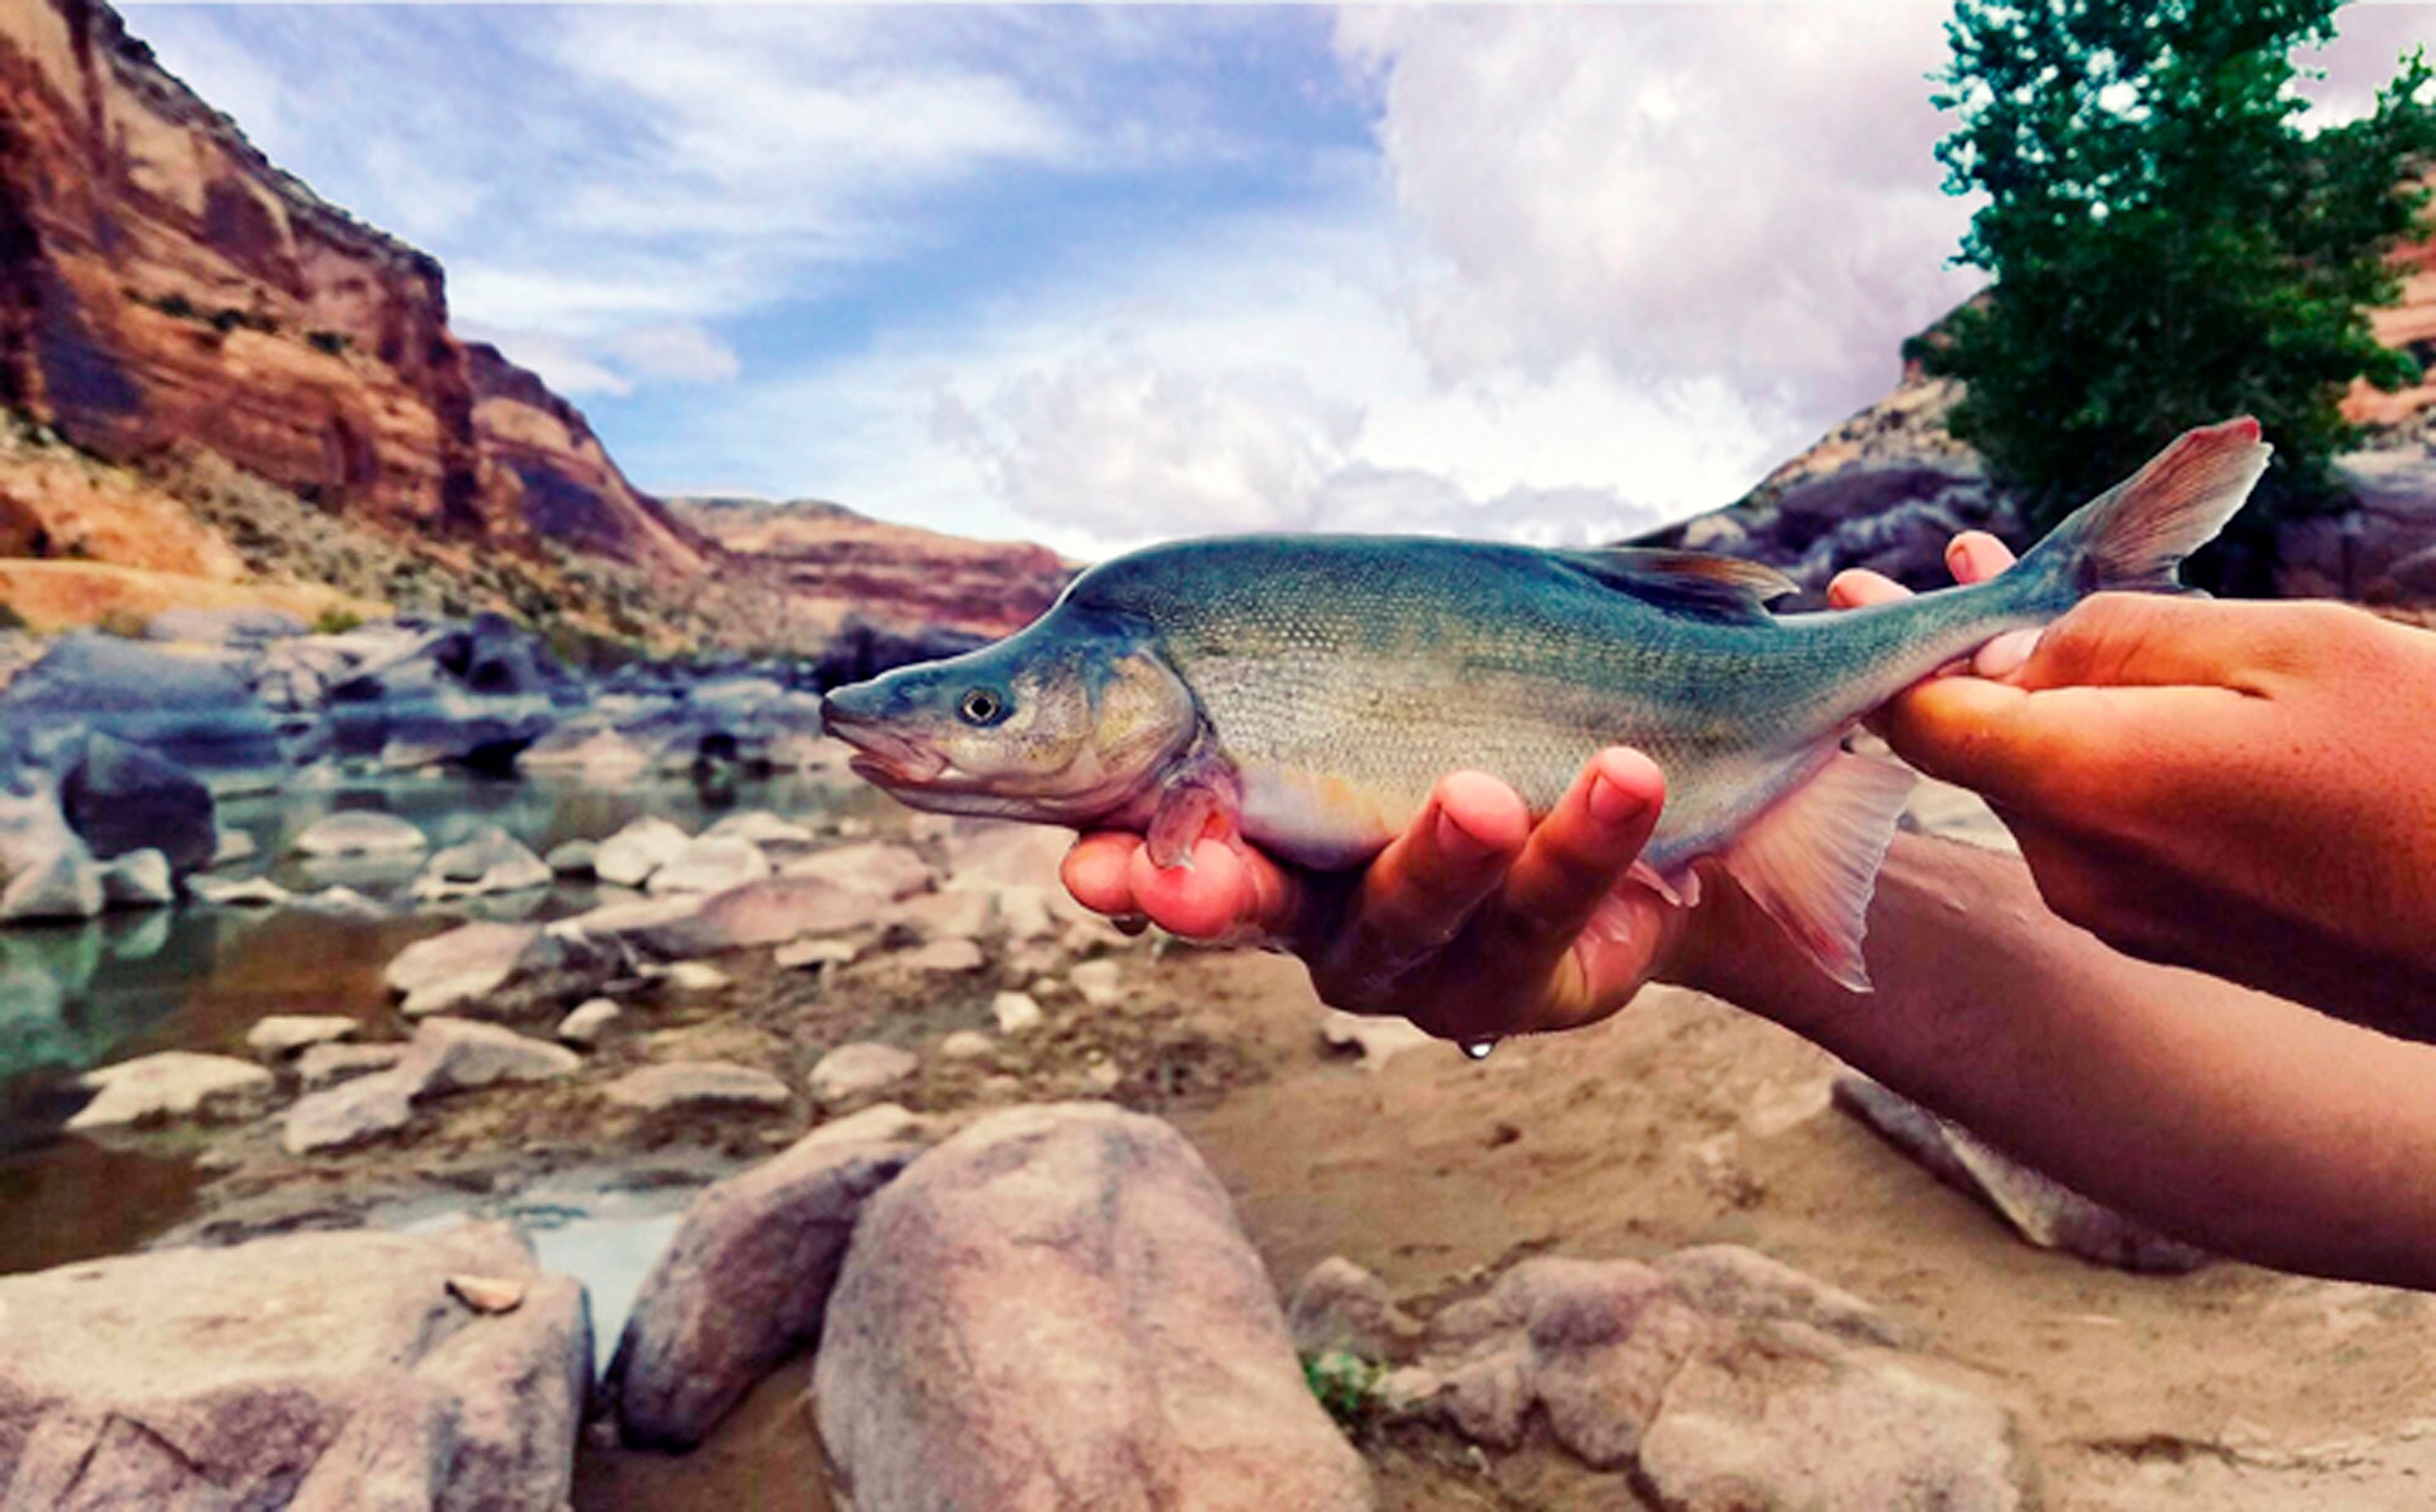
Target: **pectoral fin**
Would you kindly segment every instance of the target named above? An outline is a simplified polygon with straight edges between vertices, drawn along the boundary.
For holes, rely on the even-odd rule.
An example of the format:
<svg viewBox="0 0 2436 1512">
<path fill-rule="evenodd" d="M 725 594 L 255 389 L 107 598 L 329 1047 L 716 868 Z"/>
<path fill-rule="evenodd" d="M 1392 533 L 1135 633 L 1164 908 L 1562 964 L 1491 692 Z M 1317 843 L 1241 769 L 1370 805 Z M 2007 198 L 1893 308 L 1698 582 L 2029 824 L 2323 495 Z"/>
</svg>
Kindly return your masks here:
<svg viewBox="0 0 2436 1512">
<path fill-rule="evenodd" d="M 1862 951 L 1866 916 L 1878 872 L 1915 779 L 1908 771 L 1882 760 L 1838 753 L 1809 781 L 1784 797 L 1727 847 L 1723 864 L 1749 895 L 1775 919 L 1829 977 L 1855 993 L 1871 991 Z"/>
<path fill-rule="evenodd" d="M 1206 836 L 1233 834 L 1240 825 L 1240 788 L 1230 769 L 1216 761 L 1195 759 L 1167 781 L 1145 834 L 1147 852 L 1153 863 L 1162 868 L 1191 868 L 1193 846 Z"/>
</svg>

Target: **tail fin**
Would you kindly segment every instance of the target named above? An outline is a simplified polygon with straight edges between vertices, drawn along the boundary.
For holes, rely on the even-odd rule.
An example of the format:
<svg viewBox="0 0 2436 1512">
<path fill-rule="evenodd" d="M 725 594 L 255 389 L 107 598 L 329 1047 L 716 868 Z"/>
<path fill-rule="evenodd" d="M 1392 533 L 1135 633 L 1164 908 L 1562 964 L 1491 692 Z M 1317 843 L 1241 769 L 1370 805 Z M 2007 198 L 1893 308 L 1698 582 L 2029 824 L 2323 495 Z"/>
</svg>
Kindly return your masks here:
<svg viewBox="0 0 2436 1512">
<path fill-rule="evenodd" d="M 2183 592 L 2177 572 L 2182 561 L 2213 539 L 2244 502 L 2267 468 L 2273 448 L 2262 442 L 2258 421 L 2245 417 L 2185 432 L 2130 478 L 2077 511 L 2028 553 L 2022 565 L 2050 576 L 2071 589 L 2074 596 L 2107 590 Z"/>
</svg>

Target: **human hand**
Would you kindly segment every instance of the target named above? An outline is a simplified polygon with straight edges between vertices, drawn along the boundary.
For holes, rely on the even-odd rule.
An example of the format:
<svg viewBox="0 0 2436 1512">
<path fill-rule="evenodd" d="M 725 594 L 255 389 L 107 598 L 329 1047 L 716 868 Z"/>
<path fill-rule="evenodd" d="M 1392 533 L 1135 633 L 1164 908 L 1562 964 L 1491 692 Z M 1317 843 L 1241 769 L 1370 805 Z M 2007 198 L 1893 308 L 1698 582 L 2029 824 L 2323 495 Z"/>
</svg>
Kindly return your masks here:
<svg viewBox="0 0 2436 1512">
<path fill-rule="evenodd" d="M 2237 602 L 2138 595 L 2097 595 L 2030 642 L 2017 636 L 1981 652 L 1971 674 L 1924 682 L 1890 704 L 1882 726 L 1897 752 L 1926 773 L 1981 791 L 2013 830 L 2049 907 L 2128 954 L 2206 970 L 2392 1027 L 2436 1033 L 2436 766 L 2423 755 L 2427 732 L 2436 728 L 2436 637 L 2330 602 Z M 1962 537 L 1948 555 L 1965 582 L 1991 574 L 2010 561 L 1991 537 Z M 1901 591 L 1869 574 L 1845 574 L 1830 600 L 1848 606 Z"/>
<path fill-rule="evenodd" d="M 1105 914 L 1145 916 L 1180 936 L 1207 940 L 1256 936 L 1283 942 L 1306 962 L 1322 999 L 1353 1012 L 1401 1014 L 1434 1034 L 1469 1043 L 1583 1025 L 1616 1012 L 1677 950 L 1687 912 L 1629 874 L 1663 806 L 1663 780 L 1655 765 L 1638 753 L 1616 747 L 1596 754 L 1555 809 L 1535 825 L 1523 800 L 1504 783 L 1480 772 L 1445 777 L 1408 828 L 1361 872 L 1325 876 L 1283 865 L 1240 842 L 1200 841 L 1191 868 L 1161 869 L 1151 862 L 1138 836 L 1115 831 L 1084 835 L 1065 860 L 1062 878 L 1080 903 Z"/>
</svg>

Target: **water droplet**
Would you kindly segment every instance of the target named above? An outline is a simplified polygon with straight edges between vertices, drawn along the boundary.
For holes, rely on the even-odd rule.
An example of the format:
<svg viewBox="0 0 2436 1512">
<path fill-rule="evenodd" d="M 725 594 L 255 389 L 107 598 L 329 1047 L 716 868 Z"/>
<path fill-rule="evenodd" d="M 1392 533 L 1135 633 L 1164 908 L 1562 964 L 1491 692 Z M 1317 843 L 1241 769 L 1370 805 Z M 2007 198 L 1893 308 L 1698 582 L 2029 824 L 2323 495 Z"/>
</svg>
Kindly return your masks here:
<svg viewBox="0 0 2436 1512">
<path fill-rule="evenodd" d="M 1464 1054 L 1472 1061 L 1477 1062 L 1487 1059 L 1499 1042 L 1495 1037 L 1483 1037 L 1461 1042 L 1461 1048 Z"/>
</svg>

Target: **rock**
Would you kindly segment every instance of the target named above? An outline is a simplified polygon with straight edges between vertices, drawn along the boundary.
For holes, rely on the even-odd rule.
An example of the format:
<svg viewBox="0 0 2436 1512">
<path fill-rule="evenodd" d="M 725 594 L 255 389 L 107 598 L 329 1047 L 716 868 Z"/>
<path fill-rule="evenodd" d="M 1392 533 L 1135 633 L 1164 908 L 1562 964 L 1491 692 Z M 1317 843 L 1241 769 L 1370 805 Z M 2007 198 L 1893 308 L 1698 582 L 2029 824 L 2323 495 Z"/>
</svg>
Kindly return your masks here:
<svg viewBox="0 0 2436 1512">
<path fill-rule="evenodd" d="M 970 939 L 947 938 L 931 941 L 903 954 L 899 959 L 905 969 L 931 974 L 959 974 L 978 970 L 984 964 L 985 958 L 981 947 Z"/>
<path fill-rule="evenodd" d="M 307 1065 L 319 1051 L 342 1049 L 396 1050 L 390 1068 L 309 1093 L 288 1108 L 282 1121 L 282 1147 L 289 1156 L 301 1156 L 348 1148 L 404 1129 L 412 1120 L 417 1080 L 404 1071 L 404 1047 L 331 1047 L 306 1051 Z"/>
<path fill-rule="evenodd" d="M 224 867 L 258 855 L 259 847 L 253 836 L 244 829 L 220 828 L 217 830 L 215 846 L 208 864 L 212 868 Z"/>
<path fill-rule="evenodd" d="M 941 1059 L 953 1062 L 966 1062 L 985 1059 L 993 1053 L 994 1046 L 989 1035 L 974 1030 L 958 1030 L 943 1037 L 938 1046 L 937 1052 Z"/>
<path fill-rule="evenodd" d="M 1298 1351 L 1306 1357 L 1344 1349 L 1372 1362 L 1389 1362 L 1405 1356 L 1422 1334 L 1421 1325 L 1397 1306 L 1383 1280 L 1344 1257 L 1331 1257 L 1312 1267 L 1298 1286 L 1287 1311 L 1287 1327 Z"/>
<path fill-rule="evenodd" d="M 1592 1467 L 1614 1468 L 1632 1458 L 1676 1371 L 1709 1332 L 1709 1322 L 1679 1295 L 1662 1273 L 1634 1261 L 1538 1257 L 1520 1262 L 1499 1278 L 1486 1304 L 1502 1325 L 1472 1350 L 1470 1363 L 1449 1375 L 1450 1407 L 1460 1422 L 1469 1416 L 1498 1435 L 1484 1440 L 1508 1449 L 1521 1441 L 1509 1394 L 1520 1390 L 1524 1407 L 1536 1399 L 1558 1442 Z"/>
<path fill-rule="evenodd" d="M 917 1057 L 903 1049 L 874 1042 L 856 1042 L 837 1047 L 825 1053 L 809 1074 L 809 1088 L 816 1102 L 826 1109 L 877 1094 L 914 1075 L 919 1065 Z"/>
<path fill-rule="evenodd" d="M 296 1069 L 301 1086 L 309 1091 L 322 1089 L 357 1077 L 392 1069 L 403 1059 L 407 1047 L 394 1043 L 369 1044 L 326 1043 L 308 1046 L 297 1056 Z"/>
<path fill-rule="evenodd" d="M 145 638 L 157 641 L 183 642 L 220 647 L 257 647 L 265 643 L 304 634 L 308 628 L 301 617 L 266 605 L 221 609 L 186 607 L 167 609 L 151 617 L 145 626 Z"/>
<path fill-rule="evenodd" d="M 1381 1070 L 1389 1059 L 1404 1051 L 1440 1043 L 1435 1037 L 1401 1017 L 1356 1015 L 1340 1010 L 1325 1010 L 1318 1028 L 1321 1041 L 1331 1050 L 1349 1051 L 1370 1070 Z"/>
<path fill-rule="evenodd" d="M 85 843 L 69 826 L 48 783 L 39 777 L 20 791 L 0 785 L 0 920 L 81 919 L 98 916 L 106 902 L 101 872 Z"/>
<path fill-rule="evenodd" d="M 1662 1258 L 1656 1264 L 1689 1302 L 1704 1311 L 1746 1322 L 1791 1320 L 1857 1343 L 1894 1347 L 1902 1342 L 1899 1331 L 1870 1305 L 1851 1294 L 1741 1245 L 1711 1244 L 1679 1249 Z"/>
<path fill-rule="evenodd" d="M 497 1025 L 443 1017 L 423 1019 L 396 1073 L 409 1079 L 416 1098 L 505 1083 L 531 1083 L 570 1075 L 583 1064 L 573 1051 L 524 1035 Z"/>
<path fill-rule="evenodd" d="M 826 1121 L 802 1138 L 801 1145 L 862 1142 L 877 1143 L 906 1142 L 927 1144 L 937 1138 L 936 1121 L 913 1113 L 895 1102 L 870 1105 L 854 1113 Z"/>
<path fill-rule="evenodd" d="M 1059 930 L 1048 892 L 1042 888 L 1018 886 L 1008 888 L 996 894 L 997 916 L 1000 931 L 1010 943 L 1020 944 L 1053 939 Z"/>
<path fill-rule="evenodd" d="M 627 933 L 646 949 L 670 957 L 695 956 L 791 942 L 807 935 L 831 936 L 871 928 L 879 922 L 888 907 L 884 897 L 854 891 L 820 878 L 779 876 L 716 895 L 667 921 L 637 925 Z"/>
<path fill-rule="evenodd" d="M 400 855 L 422 851 L 429 843 L 422 831 L 410 822 L 383 812 L 357 809 L 333 813 L 315 822 L 298 835 L 290 847 L 298 854 L 318 858 Z"/>
<path fill-rule="evenodd" d="M 500 1512 L 555 1512 L 570 1492 L 574 1444 L 592 1367 L 583 1291 L 573 1279 L 539 1275 L 522 1240 L 502 1225 L 416 1236 L 373 1230 L 284 1235 L 223 1249 L 167 1249 L 0 1278 L 0 1313 L 9 1319 L 0 1387 L 14 1432 L 0 1435 L 0 1477 L 13 1507 L 486 1508 Z M 523 1305 L 503 1316 L 478 1312 L 450 1298 L 446 1277 L 460 1273 L 498 1277 L 527 1289 Z"/>
<path fill-rule="evenodd" d="M 301 911 L 330 917 L 364 920 L 378 920 L 390 917 L 390 910 L 383 904 L 351 888 L 341 885 L 334 885 L 291 899 L 291 906 Z"/>
<path fill-rule="evenodd" d="M 649 1114 L 722 1107 L 785 1109 L 793 1101 L 785 1084 L 765 1071 L 722 1061 L 678 1062 L 642 1067 L 615 1080 L 602 1092 L 614 1105 Z"/>
<path fill-rule="evenodd" d="M 258 1058 L 270 1061 L 285 1060 L 310 1047 L 351 1037 L 362 1027 L 357 1019 L 340 1015 L 284 1015 L 268 1017 L 256 1022 L 247 1034 L 246 1043 Z"/>
<path fill-rule="evenodd" d="M 209 790 L 185 769 L 146 748 L 97 732 L 87 738 L 80 756 L 61 783 L 60 799 L 65 817 L 97 860 L 108 860 L 143 848 L 157 849 L 166 858 L 174 873 L 181 876 L 211 865 L 218 844 L 215 802 Z"/>
<path fill-rule="evenodd" d="M 385 967 L 384 980 L 392 991 L 402 995 L 401 1013 L 416 1017 L 490 995 L 523 971 L 538 969 L 554 956 L 554 941 L 538 926 L 510 923 L 474 922 L 407 947 Z"/>
<path fill-rule="evenodd" d="M 997 994 L 992 1002 L 992 1012 L 1000 1034 L 1018 1035 L 1028 1034 L 1040 1027 L 1045 1022 L 1045 1016 L 1037 1001 L 1024 992 L 1008 991 Z"/>
<path fill-rule="evenodd" d="M 916 941 L 949 939 L 978 940 L 990 932 L 996 918 L 996 899 L 990 895 L 970 890 L 919 894 L 896 905 L 887 917 L 886 930 L 891 936 L 907 937 Z"/>
<path fill-rule="evenodd" d="M 857 1218 L 870 1195 L 897 1175 L 920 1149 L 896 1138 L 869 1140 L 842 1137 L 832 1124 L 757 1168 L 714 1185 L 698 1197 L 641 1288 L 608 1370 L 604 1390 L 629 1445 L 683 1451 L 696 1447 L 758 1380 L 787 1357 L 818 1342 L 830 1291 Z"/>
<path fill-rule="evenodd" d="M 1943 1182 L 1988 1204 L 2031 1244 L 2131 1271 L 2180 1274 L 2204 1266 L 2212 1257 L 2089 1199 L 2003 1154 L 1958 1126 L 1860 1075 L 1844 1075 L 1834 1086 L 1835 1104 L 1858 1118 Z"/>
<path fill-rule="evenodd" d="M 206 875 L 198 875 L 186 878 L 187 891 L 196 898 L 208 905 L 222 907 L 278 907 L 289 902 L 294 896 L 289 891 L 265 877 L 233 880 Z"/>
<path fill-rule="evenodd" d="M 481 826 L 467 840 L 435 853 L 413 886 L 414 896 L 430 900 L 517 891 L 549 885 L 553 875 L 549 867 L 529 848 L 496 825 Z"/>
<path fill-rule="evenodd" d="M 1124 998 L 1119 964 L 1112 960 L 1101 959 L 1078 963 L 1069 973 L 1069 982 L 1078 995 L 1091 1007 L 1102 1009 L 1113 1008 L 1121 1004 Z"/>
<path fill-rule="evenodd" d="M 149 847 L 124 853 L 101 868 L 99 873 L 105 902 L 112 906 L 148 908 L 172 906 L 178 897 L 171 867 L 165 856 L 160 851 Z"/>
<path fill-rule="evenodd" d="M 593 871 L 601 880 L 624 886 L 641 886 L 656 869 L 677 856 L 690 840 L 683 829 L 664 819 L 649 815 L 630 823 L 597 847 Z"/>
<path fill-rule="evenodd" d="M 487 1315 L 498 1315 L 513 1312 L 522 1304 L 531 1289 L 522 1278 L 467 1274 L 447 1277 L 444 1286 L 449 1295 L 475 1312 Z"/>
<path fill-rule="evenodd" d="M 131 747 L 144 747 L 144 758 L 125 772 L 126 780 L 140 781 L 162 769 L 220 770 L 275 768 L 284 757 L 276 722 L 224 658 L 199 657 L 106 634 L 76 632 L 55 639 L 40 662 L 17 675 L 0 694 L 0 728 L 82 730 L 106 739 L 112 748 L 102 757 L 106 770 L 95 773 L 96 798 L 123 780 L 116 757 Z M 157 827 L 139 843 L 158 844 L 181 863 L 187 852 Z M 177 784 L 179 808 L 191 805 L 197 790 Z M 210 852 L 198 852 L 196 865 Z"/>
<path fill-rule="evenodd" d="M 774 965 L 782 969 L 798 969 L 849 964 L 861 954 L 860 947 L 848 941 L 832 938 L 816 938 L 796 941 L 780 947 L 774 955 Z"/>
<path fill-rule="evenodd" d="M 1666 1390 L 1664 1404 L 1639 1445 L 1638 1473 L 1665 1509 L 1807 1506 L 2002 1512 L 2036 1504 L 2008 1414 L 1988 1401 L 1923 1378 L 1882 1351 L 1848 1351 L 1793 1324 L 1705 1349 L 1685 1364 Z"/>
<path fill-rule="evenodd" d="M 679 893 L 720 894 L 771 876 L 771 866 L 765 855 L 754 842 L 737 837 L 705 836 L 689 842 L 651 874 L 646 887 L 652 895 Z"/>
<path fill-rule="evenodd" d="M 843 1495 L 862 1512 L 983 1506 L 1013 1512 L 1055 1508 L 1368 1508 L 1369 1475 L 1308 1389 L 1259 1259 L 1237 1225 L 1225 1192 L 1183 1138 L 1159 1121 L 1101 1105 L 1061 1105 L 994 1113 L 923 1156 L 866 1205 L 829 1302 L 815 1367 L 814 1409 Z"/>
<path fill-rule="evenodd" d="M 569 1013 L 560 1023 L 555 1032 L 557 1038 L 566 1043 L 588 1049 L 596 1045 L 608 1030 L 623 1017 L 621 1008 L 613 1000 L 602 998 L 587 1000 Z"/>
<path fill-rule="evenodd" d="M 599 846 L 594 843 L 583 839 L 564 843 L 551 848 L 545 856 L 545 862 L 555 877 L 588 877 L 595 874 Z"/>
<path fill-rule="evenodd" d="M 96 1096 L 64 1124 L 71 1132 L 149 1124 L 177 1119 L 247 1116 L 268 1101 L 276 1085 L 270 1073 L 258 1066 L 230 1057 L 167 1051 L 88 1072 L 79 1082 Z"/>
<path fill-rule="evenodd" d="M 719 968 L 705 962 L 683 961 L 667 966 L 661 975 L 672 990 L 689 994 L 706 993 L 721 990 L 732 984 L 732 978 Z"/>
<path fill-rule="evenodd" d="M 806 826 L 787 821 L 766 810 L 746 810 L 722 817 L 705 831 L 703 838 L 734 838 L 747 841 L 758 845 L 809 845 L 816 840 L 813 832 Z"/>
<path fill-rule="evenodd" d="M 896 902 L 931 889 L 934 879 L 929 865 L 911 848 L 889 843 L 875 842 L 843 846 L 790 860 L 780 869 L 783 877 L 825 879 L 851 892 Z"/>
</svg>

